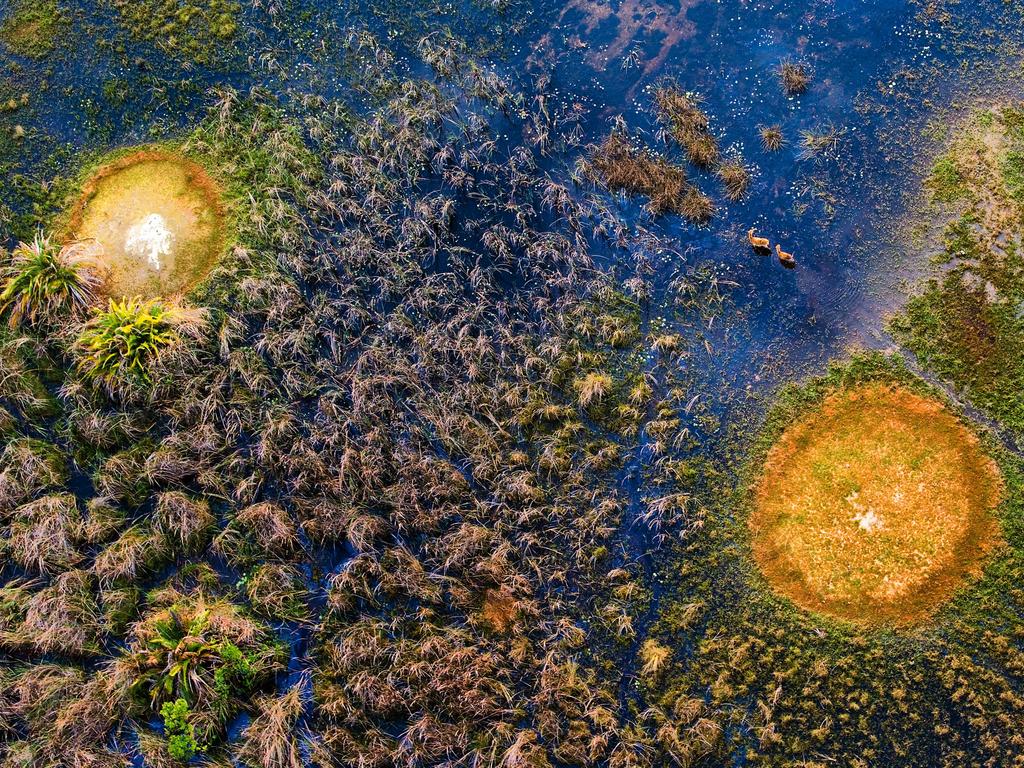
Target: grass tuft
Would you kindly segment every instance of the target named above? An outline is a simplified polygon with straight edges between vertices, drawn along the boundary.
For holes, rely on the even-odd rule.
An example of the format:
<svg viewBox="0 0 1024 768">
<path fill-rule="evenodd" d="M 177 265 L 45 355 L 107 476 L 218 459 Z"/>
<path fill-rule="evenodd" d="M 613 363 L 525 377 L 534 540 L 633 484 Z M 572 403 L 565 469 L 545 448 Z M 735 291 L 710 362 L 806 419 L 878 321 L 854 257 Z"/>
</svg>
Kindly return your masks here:
<svg viewBox="0 0 1024 768">
<path fill-rule="evenodd" d="M 785 142 L 784 136 L 781 127 L 777 124 L 769 126 L 760 126 L 759 131 L 762 147 L 765 151 L 772 152 L 780 150 Z"/>
<path fill-rule="evenodd" d="M 113 393 L 152 384 L 153 369 L 162 354 L 182 339 L 183 331 L 195 336 L 205 327 L 205 315 L 200 311 L 167 306 L 158 300 L 143 301 L 136 298 L 118 301 L 111 299 L 105 311 L 98 311 L 81 332 L 77 344 L 79 355 L 78 370 L 85 378 L 100 383 L 108 392 Z"/>
<path fill-rule="evenodd" d="M 87 243 L 73 243 L 63 247 L 56 246 L 48 237 L 39 232 L 31 243 L 21 242 L 12 252 L 9 264 L 2 270 L 3 289 L 0 293 L 0 315 L 6 314 L 10 327 L 15 328 L 26 320 L 33 323 L 44 318 L 52 320 L 63 314 L 74 314 L 82 311 L 92 302 L 100 282 L 95 266 L 95 260 Z"/>
<path fill-rule="evenodd" d="M 781 63 L 778 70 L 778 74 L 782 88 L 785 94 L 791 96 L 800 95 L 806 92 L 812 79 L 812 73 L 805 63 L 787 60 Z"/>
</svg>

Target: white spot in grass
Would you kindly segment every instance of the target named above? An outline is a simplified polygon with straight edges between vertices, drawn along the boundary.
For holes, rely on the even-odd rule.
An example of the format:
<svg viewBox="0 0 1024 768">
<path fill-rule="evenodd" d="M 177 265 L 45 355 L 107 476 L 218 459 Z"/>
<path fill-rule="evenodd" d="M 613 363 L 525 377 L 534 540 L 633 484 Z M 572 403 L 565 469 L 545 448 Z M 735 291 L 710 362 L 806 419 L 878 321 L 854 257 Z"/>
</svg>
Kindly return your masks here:
<svg viewBox="0 0 1024 768">
<path fill-rule="evenodd" d="M 855 489 L 847 496 L 845 500 L 855 511 L 852 520 L 863 530 L 867 532 L 872 532 L 883 526 L 883 521 L 876 513 L 873 508 L 865 506 L 858 501 L 859 493 Z M 902 497 L 897 490 L 897 495 Z M 899 499 L 894 499 L 898 503 Z"/>
<path fill-rule="evenodd" d="M 868 532 L 874 531 L 882 526 L 882 520 L 877 515 L 873 509 L 869 508 L 859 512 L 852 518 L 862 529 Z"/>
<path fill-rule="evenodd" d="M 161 257 L 167 256 L 170 252 L 173 238 L 173 234 L 168 228 L 164 219 L 160 214 L 152 213 L 128 229 L 125 244 L 125 251 L 134 256 L 145 256 L 150 265 L 156 270 L 161 270 Z"/>
</svg>

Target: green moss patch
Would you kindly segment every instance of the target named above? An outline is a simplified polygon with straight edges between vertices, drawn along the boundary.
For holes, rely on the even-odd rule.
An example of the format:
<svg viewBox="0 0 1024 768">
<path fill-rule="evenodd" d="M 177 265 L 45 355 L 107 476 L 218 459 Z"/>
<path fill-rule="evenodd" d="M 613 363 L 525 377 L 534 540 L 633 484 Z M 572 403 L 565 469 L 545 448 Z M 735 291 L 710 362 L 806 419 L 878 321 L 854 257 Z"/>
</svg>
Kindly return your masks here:
<svg viewBox="0 0 1024 768">
<path fill-rule="evenodd" d="M 1019 435 L 1024 434 L 1024 290 L 1024 260 L 1020 249 L 1024 220 L 1024 112 L 1014 105 L 978 113 L 953 137 L 947 150 L 935 163 L 926 187 L 933 205 L 928 216 L 936 219 L 942 234 L 934 261 L 949 266 L 928 281 L 889 326 L 898 340 L 916 355 L 921 364 L 950 381 L 965 397 Z"/>
<path fill-rule="evenodd" d="M 13 12 L 0 27 L 0 41 L 14 53 L 31 58 L 44 58 L 54 49 L 56 39 L 62 30 L 64 20 L 60 10 L 52 0 L 24 0 L 13 7 Z"/>
<path fill-rule="evenodd" d="M 237 35 L 240 4 L 232 0 L 208 0 L 204 2 L 189 0 L 109 0 L 119 13 L 121 22 L 134 37 L 150 42 L 169 55 L 200 64 L 208 64 L 220 58 L 227 44 L 231 43 Z"/>
</svg>

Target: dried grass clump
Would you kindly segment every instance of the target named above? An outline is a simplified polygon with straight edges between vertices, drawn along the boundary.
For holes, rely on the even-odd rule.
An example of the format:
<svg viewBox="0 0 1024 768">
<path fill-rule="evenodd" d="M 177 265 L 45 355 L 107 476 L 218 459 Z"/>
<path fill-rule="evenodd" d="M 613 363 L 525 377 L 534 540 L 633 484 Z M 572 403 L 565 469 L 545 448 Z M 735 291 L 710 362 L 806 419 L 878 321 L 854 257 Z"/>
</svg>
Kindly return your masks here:
<svg viewBox="0 0 1024 768">
<path fill-rule="evenodd" d="M 775 124 L 770 126 L 760 126 L 759 131 L 762 147 L 765 151 L 772 152 L 780 150 L 785 143 L 785 139 L 780 125 Z"/>
<path fill-rule="evenodd" d="M 123 712 L 123 690 L 119 691 L 103 669 L 90 675 L 79 668 L 53 663 L 43 662 L 14 671 L 2 690 L 3 699 L 8 703 L 10 715 L 19 733 L 28 732 L 31 741 L 5 743 L 7 758 L 28 764 L 107 768 L 124 767 L 126 757 L 111 750 L 108 745 L 110 730 Z"/>
<path fill-rule="evenodd" d="M 137 507 L 145 501 L 151 489 L 145 473 L 146 458 L 152 450 L 152 444 L 148 441 L 143 441 L 127 449 L 118 452 L 107 458 L 93 474 L 93 482 L 98 494 L 105 498 L 123 503 L 126 507 Z"/>
<path fill-rule="evenodd" d="M 728 199 L 733 202 L 741 200 L 747 193 L 750 183 L 750 173 L 741 160 L 731 159 L 721 164 L 716 171 L 716 175 L 723 185 Z"/>
<path fill-rule="evenodd" d="M 87 675 L 80 667 L 51 662 L 31 665 L 20 669 L 9 669 L 4 680 L 3 693 L 11 716 L 26 723 L 31 730 L 41 732 L 47 730 L 54 720 L 61 705 L 78 695 Z"/>
<path fill-rule="evenodd" d="M 811 71 L 805 63 L 786 60 L 781 63 L 778 70 L 778 75 L 784 92 L 790 96 L 800 95 L 806 92 L 811 81 L 812 77 Z"/>
<path fill-rule="evenodd" d="M 680 202 L 679 211 L 684 217 L 693 223 L 703 225 L 708 223 L 714 215 L 715 207 L 710 197 L 691 185 Z"/>
<path fill-rule="evenodd" d="M 0 379 L 0 400 L 5 404 L 0 406 L 0 438 L 7 440 L 14 439 L 18 433 L 18 416 L 30 423 L 38 423 L 42 420 L 53 416 L 56 412 L 56 403 L 40 377 L 41 360 L 39 355 L 43 350 L 24 343 L 25 337 L 0 341 L 0 371 L 4 372 Z"/>
<path fill-rule="evenodd" d="M 150 573 L 169 558 L 173 548 L 165 535 L 153 529 L 150 523 L 139 523 L 124 531 L 97 555 L 92 565 L 92 571 L 104 586 L 134 581 L 146 573 Z"/>
<path fill-rule="evenodd" d="M 74 495 L 67 493 L 49 495 L 20 506 L 15 510 L 8 534 L 7 544 L 11 558 L 23 568 L 47 575 L 67 569 L 81 561 L 82 555 L 76 547 L 83 537 L 83 522 Z"/>
<path fill-rule="evenodd" d="M 126 518 L 124 511 L 115 505 L 111 500 L 101 496 L 90 498 L 86 505 L 86 517 L 82 526 L 82 537 L 85 542 L 93 545 L 108 541 L 112 538 L 123 528 Z"/>
<path fill-rule="evenodd" d="M 224 435 L 211 424 L 198 424 L 174 432 L 163 439 L 145 461 L 145 475 L 150 483 L 180 485 L 195 480 L 203 487 L 217 484 L 208 482 L 211 476 L 217 476 L 216 463 L 226 450 Z"/>
<path fill-rule="evenodd" d="M 698 224 L 708 223 L 715 209 L 709 198 L 687 182 L 685 171 L 680 167 L 632 147 L 624 136 L 614 134 L 592 153 L 591 162 L 601 181 L 611 190 L 621 190 L 631 194 L 643 194 L 650 198 L 648 207 L 654 214 L 677 213 Z"/>
<path fill-rule="evenodd" d="M 230 561 L 241 564 L 249 564 L 269 558 L 289 559 L 301 548 L 298 529 L 288 512 L 284 508 L 270 502 L 261 502 L 244 508 L 237 513 L 228 525 L 215 539 L 213 547 L 216 552 Z"/>
<path fill-rule="evenodd" d="M 641 676 L 651 682 L 655 681 L 663 672 L 672 655 L 672 649 L 652 638 L 648 638 L 641 647 L 640 658 L 642 663 Z"/>
<path fill-rule="evenodd" d="M 0 518 L 9 514 L 20 504 L 29 500 L 42 491 L 63 485 L 69 477 L 69 468 L 66 459 L 56 447 L 41 440 L 29 438 L 19 438 L 8 441 L 0 454 Z"/>
<path fill-rule="evenodd" d="M 192 550 L 206 542 L 216 525 L 216 518 L 210 509 L 209 503 L 204 500 L 196 500 L 179 491 L 168 491 L 157 495 L 155 510 L 154 529 L 185 550 Z"/>
<path fill-rule="evenodd" d="M 282 695 L 262 697 L 256 703 L 256 715 L 242 733 L 241 742 L 236 754 L 238 762 L 251 768 L 304 768 L 301 745 L 304 731 L 296 727 L 307 705 L 308 680 L 302 678 Z"/>
<path fill-rule="evenodd" d="M 611 393 L 613 386 L 613 380 L 610 375 L 599 372 L 590 372 L 577 379 L 574 384 L 580 406 L 586 408 L 601 401 Z"/>
<path fill-rule="evenodd" d="M 308 593 L 305 574 L 298 568 L 292 565 L 277 563 L 267 563 L 257 567 L 247 578 L 245 584 L 246 595 L 256 612 L 263 616 L 277 620 L 294 621 L 303 621 L 309 618 Z"/>
<path fill-rule="evenodd" d="M 0 633 L 0 643 L 8 647 L 24 648 L 40 654 L 55 653 L 73 656 L 79 656 L 98 653 L 101 628 L 98 610 L 93 592 L 94 583 L 90 573 L 80 570 L 72 570 L 57 576 L 49 586 L 31 594 L 24 603 L 24 612 L 20 624 L 10 630 Z"/>
<path fill-rule="evenodd" d="M 685 151 L 690 162 L 700 168 L 711 169 L 718 163 L 720 154 L 717 141 L 709 129 L 709 118 L 700 108 L 699 96 L 683 92 L 675 87 L 663 87 L 655 90 L 655 99 L 661 121 L 667 125 L 674 139 Z"/>
<path fill-rule="evenodd" d="M 652 213 L 678 212 L 679 202 L 688 187 L 685 170 L 633 147 L 623 135 L 613 134 L 593 152 L 591 161 L 604 184 L 612 191 L 624 191 L 629 194 L 643 194 L 650 198 L 648 206 Z"/>
</svg>

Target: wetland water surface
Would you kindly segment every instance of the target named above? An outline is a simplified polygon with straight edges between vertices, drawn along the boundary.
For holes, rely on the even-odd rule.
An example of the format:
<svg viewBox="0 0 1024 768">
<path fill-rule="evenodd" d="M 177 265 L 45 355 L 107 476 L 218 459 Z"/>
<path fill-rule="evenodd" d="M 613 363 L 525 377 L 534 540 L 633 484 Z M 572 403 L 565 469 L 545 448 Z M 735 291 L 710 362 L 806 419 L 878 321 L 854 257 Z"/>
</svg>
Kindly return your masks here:
<svg viewBox="0 0 1024 768">
<path fill-rule="evenodd" d="M 264 0 L 0 0 L 0 256 L 0 579 L 0 758 L 24 766 L 235 764 L 254 766 L 905 766 L 1024 765 L 1021 613 L 1024 540 L 1020 521 L 1024 303 L 1024 114 L 1018 106 L 1024 8 L 1013 2 L 574 0 L 565 3 Z M 911 404 L 915 419 L 868 411 L 864 391 Z M 853 410 L 829 428 L 837 402 Z"/>
</svg>

